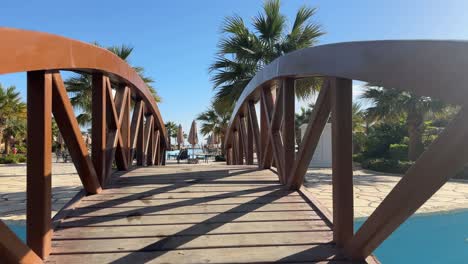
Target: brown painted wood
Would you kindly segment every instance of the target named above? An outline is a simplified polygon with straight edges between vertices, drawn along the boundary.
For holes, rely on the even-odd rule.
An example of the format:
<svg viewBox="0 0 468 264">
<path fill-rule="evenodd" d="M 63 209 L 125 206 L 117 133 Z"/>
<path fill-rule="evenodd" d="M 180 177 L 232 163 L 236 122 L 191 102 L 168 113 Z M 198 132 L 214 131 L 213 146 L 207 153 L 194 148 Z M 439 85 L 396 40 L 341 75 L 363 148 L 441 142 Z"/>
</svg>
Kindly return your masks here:
<svg viewBox="0 0 468 264">
<path fill-rule="evenodd" d="M 106 126 L 106 95 L 107 91 L 106 87 L 107 77 L 98 72 L 92 74 L 92 156 L 92 160 L 100 183 L 102 188 L 105 181 L 106 173 L 106 139 L 107 135 Z"/>
<path fill-rule="evenodd" d="M 137 146 L 139 130 L 140 128 L 140 123 L 143 122 L 142 119 L 142 115 L 144 106 L 144 102 L 140 101 L 142 100 L 137 100 L 137 101 L 134 107 L 133 112 L 131 124 L 131 148 L 129 162 L 130 166 L 133 162 Z"/>
<path fill-rule="evenodd" d="M 27 72 L 27 141 L 28 145 L 27 158 L 27 184 L 26 188 L 27 196 L 26 220 L 27 224 L 27 244 L 37 255 L 43 259 L 49 255 L 51 248 L 51 238 L 53 232 L 51 226 L 51 176 L 52 124 L 52 74 L 44 71 Z"/>
<path fill-rule="evenodd" d="M 144 111 L 145 107 L 143 105 L 143 110 L 141 114 L 138 131 L 137 135 L 136 150 L 136 155 L 137 165 L 139 166 L 143 166 L 144 164 L 144 160 L 145 136 L 144 129 L 145 125 L 144 120 L 145 120 L 144 115 Z"/>
<path fill-rule="evenodd" d="M 14 234 L 4 222 L 0 220 L 0 238 L 1 236 L 0 245 L 0 259 L 2 263 L 9 264 L 39 264 L 43 263 L 41 258 L 36 254 Z"/>
<path fill-rule="evenodd" d="M 234 161 L 233 165 L 239 165 L 239 145 L 238 136 L 238 132 L 235 127 L 234 130 L 232 134 L 233 136 L 233 147 Z"/>
<path fill-rule="evenodd" d="M 245 164 L 249 165 L 248 160 L 250 155 L 248 151 L 249 151 L 248 140 L 248 133 L 246 127 L 245 117 L 244 116 L 240 116 L 238 120 L 239 130 L 240 131 L 239 135 L 241 139 L 242 148 L 243 150 L 243 155 L 245 159 Z M 253 163 L 252 161 L 251 165 Z"/>
<path fill-rule="evenodd" d="M 276 166 L 279 179 L 281 183 L 285 183 L 285 178 L 284 155 L 283 153 L 284 149 L 282 139 L 280 132 L 281 125 L 282 121 L 283 109 L 283 100 L 282 96 L 284 88 L 282 84 L 277 88 L 277 94 L 274 106 L 272 105 L 273 99 L 272 95 L 267 90 L 263 89 L 263 96 L 266 98 L 264 106 L 267 109 L 272 109 L 273 114 L 269 115 L 267 113 L 267 122 L 269 129 L 268 128 L 269 133 L 270 145 L 273 151 L 274 162 Z"/>
<path fill-rule="evenodd" d="M 282 159 L 284 163 L 284 178 L 283 182 L 286 183 L 292 176 L 292 170 L 294 165 L 295 159 L 295 78 L 286 78 L 282 80 L 283 91 L 282 95 L 283 105 L 282 127 L 283 149 L 283 157 Z"/>
<path fill-rule="evenodd" d="M 246 132 L 247 136 L 246 145 L 247 154 L 246 163 L 248 165 L 253 165 L 254 163 L 254 137 L 253 133 L 254 133 L 252 126 L 252 123 L 249 112 L 248 107 L 247 105 L 247 110 L 246 117 L 243 118 L 246 120 Z"/>
<path fill-rule="evenodd" d="M 161 153 L 164 153 L 161 151 L 160 140 L 160 134 L 159 130 L 155 130 L 157 131 L 154 131 L 154 149 L 152 158 L 153 162 L 152 164 L 156 165 L 160 165 L 162 164 L 162 160 Z"/>
<path fill-rule="evenodd" d="M 83 186 L 87 193 L 94 194 L 101 192 L 101 187 L 89 153 L 82 136 L 79 125 L 74 115 L 74 112 L 61 77 L 60 73 L 56 72 L 53 75 L 52 97 L 53 95 L 52 106 L 52 111 L 56 122 L 62 136 L 68 148 L 71 157 L 82 182 Z"/>
<path fill-rule="evenodd" d="M 309 119 L 308 125 L 302 140 L 297 157 L 295 161 L 291 175 L 293 176 L 288 181 L 288 188 L 292 190 L 298 190 L 302 185 L 304 181 L 304 178 L 320 138 L 323 130 L 328 120 L 330 113 L 331 103 L 329 82 L 327 81 L 322 87 L 317 99 L 314 107 Z"/>
<path fill-rule="evenodd" d="M 339 78 L 332 78 L 330 82 L 331 92 L 332 122 L 332 158 L 333 212 L 334 234 L 334 241 L 340 246 L 344 246 L 347 241 L 353 236 L 353 178 L 352 155 L 352 80 Z"/>
<path fill-rule="evenodd" d="M 151 151 L 155 150 L 154 149 L 152 145 L 152 138 L 154 135 L 153 121 L 153 117 L 154 116 L 150 115 L 146 117 L 145 130 L 144 155 L 143 159 L 145 160 L 146 164 L 147 165 L 151 165 L 153 164 L 148 164 L 148 160 L 151 160 L 152 155 L 149 150 L 151 147 Z"/>
<path fill-rule="evenodd" d="M 243 138 L 240 129 L 239 118 L 237 121 L 237 128 L 236 135 L 237 141 L 236 139 L 237 145 L 237 165 L 243 165 L 244 163 L 244 136 Z"/>
<path fill-rule="evenodd" d="M 115 159 L 116 165 L 118 170 L 128 170 L 128 153 L 129 147 L 128 147 L 130 140 L 129 141 L 130 136 L 129 132 L 130 130 L 129 115 L 129 99 L 128 95 L 129 91 L 128 87 L 124 86 L 125 87 L 117 87 L 115 95 L 115 100 L 116 114 L 119 118 L 115 121 L 118 125 L 116 131 L 118 134 Z"/>
<path fill-rule="evenodd" d="M 227 165 L 231 165 L 233 164 L 232 159 L 232 149 L 230 146 L 228 149 L 227 147 L 226 154 L 226 161 Z"/>
<path fill-rule="evenodd" d="M 262 87 L 261 90 L 261 107 L 260 105 L 261 113 L 261 123 L 262 121 L 261 133 L 262 137 L 260 138 L 263 140 L 262 145 L 263 146 L 262 151 L 262 164 L 264 169 L 268 169 L 272 166 L 273 152 L 270 137 L 270 129 L 271 111 L 272 113 L 274 103 L 270 87 Z"/>
<path fill-rule="evenodd" d="M 249 125 L 249 132 L 252 134 L 256 152 L 257 156 L 257 161 L 258 165 L 260 165 L 261 157 L 261 151 L 262 147 L 260 143 L 260 134 L 259 136 L 260 131 L 254 102 L 249 100 L 248 105 Z"/>
<path fill-rule="evenodd" d="M 452 177 L 461 170 L 468 161 L 468 151 L 465 144 L 460 143 L 465 142 L 468 137 L 468 107 L 464 105 L 457 115 L 447 127 L 420 157 L 366 221 L 347 245 L 347 250 L 351 253 L 354 258 L 359 259 L 365 258 L 377 247 L 395 230 L 419 208 Z"/>
</svg>

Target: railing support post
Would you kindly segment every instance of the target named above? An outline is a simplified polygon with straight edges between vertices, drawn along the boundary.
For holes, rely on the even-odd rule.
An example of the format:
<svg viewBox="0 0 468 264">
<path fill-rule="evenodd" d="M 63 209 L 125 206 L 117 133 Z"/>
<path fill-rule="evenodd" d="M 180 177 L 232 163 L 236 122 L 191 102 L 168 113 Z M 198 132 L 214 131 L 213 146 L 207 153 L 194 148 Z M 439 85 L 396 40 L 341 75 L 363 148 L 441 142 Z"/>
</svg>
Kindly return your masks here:
<svg viewBox="0 0 468 264">
<path fill-rule="evenodd" d="M 343 246 L 353 235 L 353 188 L 352 153 L 352 80 L 339 78 L 334 78 L 331 80 L 332 134 L 332 158 L 333 210 L 333 237 L 338 246 Z"/>
<path fill-rule="evenodd" d="M 106 174 L 106 139 L 107 135 L 106 126 L 106 86 L 106 77 L 101 73 L 94 73 L 92 76 L 92 159 L 101 187 L 104 187 Z"/>
<path fill-rule="evenodd" d="M 284 175 L 284 181 L 287 182 L 290 177 L 294 162 L 295 158 L 295 80 L 292 78 L 287 78 L 283 80 L 283 84 L 281 89 L 283 89 L 282 97 L 283 103 L 283 120 L 282 129 L 283 145 Z"/>
<path fill-rule="evenodd" d="M 28 145 L 27 158 L 27 244 L 37 255 L 43 259 L 49 255 L 51 250 L 51 239 L 52 235 L 51 220 L 51 170 L 52 128 L 52 122 L 51 118 L 52 108 L 52 74 L 44 71 L 27 72 L 27 143 Z"/>
</svg>

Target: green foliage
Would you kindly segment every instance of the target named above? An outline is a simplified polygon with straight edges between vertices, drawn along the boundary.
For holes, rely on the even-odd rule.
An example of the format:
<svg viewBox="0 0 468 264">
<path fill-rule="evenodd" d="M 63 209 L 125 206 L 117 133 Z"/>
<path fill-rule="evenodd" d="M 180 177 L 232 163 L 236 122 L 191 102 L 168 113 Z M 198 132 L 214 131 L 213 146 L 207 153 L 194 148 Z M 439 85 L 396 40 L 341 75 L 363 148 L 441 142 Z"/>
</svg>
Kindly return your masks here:
<svg viewBox="0 0 468 264">
<path fill-rule="evenodd" d="M 22 163 L 26 162 L 26 156 L 22 154 L 6 154 L 8 155 L 1 156 L 0 159 L 0 164 L 13 164 Z"/>
<path fill-rule="evenodd" d="M 362 167 L 366 169 L 382 172 L 394 173 L 403 174 L 415 163 L 411 161 L 402 161 L 390 159 L 376 158 L 378 159 L 370 159 L 364 160 L 361 164 Z"/>
<path fill-rule="evenodd" d="M 391 159 L 398 160 L 408 160 L 408 145 L 406 144 L 391 144 L 389 147 L 389 155 Z"/>
<path fill-rule="evenodd" d="M 218 141 L 221 145 L 222 151 L 224 151 L 224 139 L 227 129 L 231 115 L 231 109 L 219 106 L 212 104 L 209 109 L 201 113 L 197 116 L 197 120 L 201 121 L 201 127 L 200 132 L 205 136 L 210 135 L 217 137 Z"/>
<path fill-rule="evenodd" d="M 68 93 L 70 94 L 70 100 L 74 108 L 78 112 L 77 119 L 78 123 L 82 126 L 86 126 L 91 124 L 91 116 L 92 108 L 91 110 L 92 94 L 92 77 L 90 74 L 82 73 L 77 73 L 77 74 L 69 78 L 64 82 Z M 133 47 L 125 45 L 118 46 L 111 46 L 106 49 L 115 54 L 124 61 L 128 62 L 129 57 L 134 49 Z M 152 85 L 155 82 L 152 78 L 145 75 L 143 67 L 134 66 L 133 68 L 139 75 L 148 87 L 157 102 L 161 102 L 161 99 Z M 101 46 L 97 43 L 92 43 L 97 46 Z"/>
<path fill-rule="evenodd" d="M 324 33 L 319 25 L 311 21 L 315 13 L 315 8 L 304 6 L 297 11 L 292 27 L 288 29 L 288 18 L 280 12 L 280 0 L 268 0 L 264 2 L 263 11 L 252 18 L 252 24 L 253 30 L 246 26 L 243 19 L 237 15 L 226 17 L 222 29 L 223 36 L 218 45 L 217 57 L 209 69 L 212 74 L 211 79 L 217 91 L 214 104 L 228 108 L 232 107 L 238 99 L 244 88 L 259 69 L 281 56 L 292 51 L 312 46 L 316 43 L 319 37 Z M 322 82 L 320 78 L 304 78 L 296 83 L 296 95 L 306 99 L 314 90 L 318 90 Z"/>
<path fill-rule="evenodd" d="M 364 155 L 368 158 L 389 158 L 389 149 L 391 144 L 397 144 L 401 143 L 406 135 L 406 127 L 401 123 L 381 123 L 371 127 L 367 136 L 367 139 L 365 143 L 365 148 Z"/>
</svg>

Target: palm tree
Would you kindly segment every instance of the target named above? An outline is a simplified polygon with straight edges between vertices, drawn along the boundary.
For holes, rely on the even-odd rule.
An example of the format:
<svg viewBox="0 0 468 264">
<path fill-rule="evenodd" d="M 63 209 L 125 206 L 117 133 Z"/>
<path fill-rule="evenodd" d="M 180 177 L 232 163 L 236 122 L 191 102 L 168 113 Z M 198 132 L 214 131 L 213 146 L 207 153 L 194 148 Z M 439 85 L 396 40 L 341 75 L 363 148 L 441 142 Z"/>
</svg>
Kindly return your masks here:
<svg viewBox="0 0 468 264">
<path fill-rule="evenodd" d="M 91 113 L 92 91 L 92 76 L 84 73 L 80 73 L 67 79 L 65 83 L 67 90 L 71 95 L 70 100 L 75 109 L 80 112 L 77 116 L 77 120 L 80 125 L 85 126 L 91 124 Z M 106 48 L 110 51 L 115 54 L 123 60 L 128 62 L 134 47 L 124 45 L 114 46 Z M 154 81 L 151 77 L 145 76 L 143 67 L 133 67 L 134 69 L 140 76 L 146 84 L 155 98 L 156 102 L 160 102 L 161 99 L 152 85 Z M 93 45 L 99 46 L 98 42 Z"/>
<path fill-rule="evenodd" d="M 16 125 L 21 121 L 25 121 L 26 117 L 26 104 L 22 102 L 20 97 L 20 93 L 16 91 L 16 86 L 11 86 L 7 88 L 3 88 L 0 83 L 0 127 L 1 139 L 4 139 L 5 147 L 5 152 L 8 153 L 9 151 L 9 145 L 11 136 L 14 136 L 18 131 L 17 130 L 18 126 Z"/>
<path fill-rule="evenodd" d="M 168 144 L 171 148 L 171 138 L 176 137 L 177 137 L 177 133 L 178 127 L 175 122 L 169 121 L 165 124 L 165 126 L 167 131 L 168 137 Z"/>
<path fill-rule="evenodd" d="M 212 106 L 207 110 L 201 113 L 197 116 L 197 120 L 201 121 L 201 127 L 200 132 L 205 136 L 212 134 L 212 136 L 219 138 L 221 142 L 221 148 L 223 156 L 224 154 L 224 142 L 225 136 L 231 115 L 231 109 L 219 106 L 212 104 Z"/>
<path fill-rule="evenodd" d="M 210 66 L 209 70 L 212 75 L 211 79 L 217 92 L 215 96 L 215 104 L 230 108 L 237 100 L 245 87 L 258 70 L 275 59 L 289 52 L 314 45 L 320 36 L 324 34 L 320 25 L 310 22 L 317 9 L 304 6 L 299 9 L 290 30 L 287 27 L 288 20 L 280 11 L 280 0 L 267 0 L 263 7 L 263 12 L 254 17 L 252 22 L 253 30 L 249 29 L 245 24 L 243 19 L 237 15 L 226 18 L 222 29 L 223 37 L 218 45 L 218 50 L 215 62 Z M 308 98 L 314 90 L 319 89 L 322 80 L 318 78 L 306 78 L 296 81 L 296 96 L 300 98 Z"/>
<path fill-rule="evenodd" d="M 371 100 L 374 104 L 374 106 L 368 108 L 366 115 L 371 120 L 399 121 L 402 117 L 407 125 L 409 141 L 408 148 L 408 156 L 410 160 L 416 160 L 423 151 L 424 147 L 422 140 L 422 136 L 424 128 L 424 119 L 426 114 L 440 111 L 445 105 L 439 101 L 426 97 L 420 97 L 408 92 L 404 92 L 393 89 L 385 89 L 378 87 L 368 87 L 362 96 L 362 98 Z"/>
</svg>

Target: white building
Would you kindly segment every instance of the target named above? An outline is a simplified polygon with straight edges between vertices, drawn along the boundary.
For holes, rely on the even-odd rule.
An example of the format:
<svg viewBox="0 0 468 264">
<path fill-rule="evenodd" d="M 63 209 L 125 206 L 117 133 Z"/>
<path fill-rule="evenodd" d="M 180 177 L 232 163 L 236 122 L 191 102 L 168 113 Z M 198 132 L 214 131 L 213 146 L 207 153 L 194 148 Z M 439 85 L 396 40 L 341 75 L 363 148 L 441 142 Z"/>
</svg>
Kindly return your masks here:
<svg viewBox="0 0 468 264">
<path fill-rule="evenodd" d="M 332 134 L 331 127 L 331 123 L 327 123 L 325 126 L 315 151 L 312 159 L 308 167 L 325 167 L 327 168 L 332 166 L 332 151 L 331 132 Z M 301 137 L 303 138 L 308 124 L 304 124 L 300 126 Z"/>
</svg>

